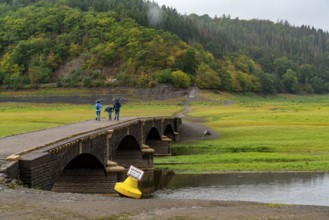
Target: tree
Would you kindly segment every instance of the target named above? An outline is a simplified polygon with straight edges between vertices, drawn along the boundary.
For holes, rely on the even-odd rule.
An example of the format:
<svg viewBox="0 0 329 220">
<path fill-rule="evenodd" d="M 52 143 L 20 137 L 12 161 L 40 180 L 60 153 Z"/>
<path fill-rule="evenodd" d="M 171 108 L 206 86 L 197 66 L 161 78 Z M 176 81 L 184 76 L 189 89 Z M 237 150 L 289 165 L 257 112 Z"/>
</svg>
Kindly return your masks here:
<svg viewBox="0 0 329 220">
<path fill-rule="evenodd" d="M 311 85 L 314 90 L 314 92 L 319 93 L 323 93 L 327 91 L 328 91 L 328 89 L 324 80 L 317 76 L 314 77 L 310 79 L 310 83 Z"/>
<path fill-rule="evenodd" d="M 252 75 L 250 75 L 246 73 L 239 71 L 237 71 L 236 74 L 236 78 L 238 83 L 238 87 L 239 91 L 249 91 L 256 92 L 260 91 L 261 87 L 260 83 L 258 78 Z"/>
<path fill-rule="evenodd" d="M 173 80 L 172 77 L 172 70 L 169 68 L 166 69 L 161 71 L 160 71 L 156 73 L 156 78 L 155 76 L 156 81 L 160 83 L 164 83 L 171 84 Z"/>
<path fill-rule="evenodd" d="M 187 48 L 184 61 L 183 71 L 189 74 L 194 75 L 196 71 L 197 65 L 197 61 L 195 55 L 196 55 L 196 51 L 192 48 L 190 47 L 188 48 Z"/>
<path fill-rule="evenodd" d="M 47 55 L 46 59 L 45 64 L 50 68 L 53 70 L 54 68 L 55 70 L 56 66 L 57 68 L 60 62 L 60 58 L 52 51 Z"/>
<path fill-rule="evenodd" d="M 221 80 L 218 74 L 207 65 L 208 64 L 203 63 L 201 64 L 200 64 L 196 72 L 195 82 L 197 86 L 197 87 L 205 89 L 219 89 L 221 84 Z"/>
<path fill-rule="evenodd" d="M 21 68 L 16 65 L 15 64 L 13 68 L 14 70 L 13 75 L 12 73 L 9 77 L 9 84 L 15 89 L 20 89 L 22 87 L 23 83 L 23 77 L 21 73 Z"/>
<path fill-rule="evenodd" d="M 183 88 L 187 88 L 191 86 L 191 80 L 189 75 L 180 70 L 172 72 L 172 79 L 173 85 L 174 87 Z"/>
<path fill-rule="evenodd" d="M 318 75 L 316 69 L 315 65 L 311 64 L 303 64 L 299 66 L 299 81 L 303 83 L 309 83 L 311 78 L 312 78 L 317 75 Z"/>
<path fill-rule="evenodd" d="M 40 66 L 31 66 L 28 71 L 28 75 L 30 83 L 30 84 L 35 85 L 39 84 L 41 81 L 41 71 L 39 67 Z"/>
<path fill-rule="evenodd" d="M 2 85 L 4 81 L 6 74 L 4 72 L 0 71 L 0 85 Z"/>
<path fill-rule="evenodd" d="M 235 73 L 235 69 L 234 66 L 229 58 L 226 57 L 222 59 L 219 64 L 220 65 L 219 74 L 222 83 L 221 84 L 221 89 L 224 91 L 234 91 L 238 89 L 237 87 L 237 83 L 236 78 L 234 74 Z"/>
<path fill-rule="evenodd" d="M 272 74 L 266 73 L 262 71 L 261 71 L 257 73 L 257 75 L 260 81 L 262 87 L 262 91 L 266 93 L 275 93 L 276 91 L 276 87 L 275 89 L 276 82 L 275 84 L 276 78 Z"/>
<path fill-rule="evenodd" d="M 275 60 L 274 63 L 274 67 L 276 72 L 281 79 L 283 76 L 287 71 L 289 69 L 293 71 L 296 71 L 297 68 L 295 63 L 291 60 L 285 56 Z"/>
<path fill-rule="evenodd" d="M 282 78 L 283 78 L 283 84 L 288 92 L 296 93 L 298 90 L 298 81 L 296 72 L 290 69 L 288 69 L 285 74 L 284 74 Z"/>
</svg>

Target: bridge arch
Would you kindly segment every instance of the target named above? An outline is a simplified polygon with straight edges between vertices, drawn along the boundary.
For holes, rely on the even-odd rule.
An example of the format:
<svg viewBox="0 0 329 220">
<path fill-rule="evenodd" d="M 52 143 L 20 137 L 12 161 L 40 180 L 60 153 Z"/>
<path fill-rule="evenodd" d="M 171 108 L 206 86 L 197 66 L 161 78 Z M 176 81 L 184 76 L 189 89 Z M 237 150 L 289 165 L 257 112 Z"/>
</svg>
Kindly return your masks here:
<svg viewBox="0 0 329 220">
<path fill-rule="evenodd" d="M 167 138 L 166 134 L 170 134 L 171 131 L 172 132 L 171 127 L 168 127 L 168 125 L 164 131 L 164 134 L 159 133 L 158 129 L 157 129 L 154 127 L 151 128 L 147 134 L 145 142 L 145 145 L 149 146 L 150 148 L 154 149 L 154 155 L 160 155 L 164 156 L 166 155 L 170 155 L 170 147 L 169 142 L 170 144 L 170 139 Z"/>
<path fill-rule="evenodd" d="M 65 166 L 64 170 L 71 169 L 103 169 L 104 173 L 106 173 L 103 164 L 98 159 L 97 157 L 89 153 L 83 153 L 81 154 L 80 154 L 74 158 Z"/>
<path fill-rule="evenodd" d="M 136 139 L 131 135 L 126 135 L 119 144 L 114 153 L 112 159 L 121 166 L 122 166 L 127 169 L 132 165 L 142 168 L 143 161 L 141 149 L 140 145 Z"/>
<path fill-rule="evenodd" d="M 166 126 L 164 131 L 164 135 L 172 140 L 175 140 L 175 135 L 173 127 L 172 128 L 171 124 L 167 124 L 167 126 Z"/>
<path fill-rule="evenodd" d="M 161 138 L 161 136 L 158 131 L 155 127 L 152 127 L 148 133 L 147 136 L 146 140 L 160 140 Z"/>
<path fill-rule="evenodd" d="M 132 135 L 128 135 L 124 137 L 120 143 L 117 148 L 117 151 L 121 151 L 128 150 L 132 151 L 136 150 L 140 150 L 140 147 L 137 140 Z"/>
<path fill-rule="evenodd" d="M 99 193 L 102 188 L 107 188 L 108 184 L 107 174 L 105 169 L 103 165 L 99 159 L 93 155 L 89 153 L 82 153 L 77 156 L 70 161 L 64 168 L 55 181 L 52 187 L 51 191 L 62 192 L 85 193 Z"/>
</svg>

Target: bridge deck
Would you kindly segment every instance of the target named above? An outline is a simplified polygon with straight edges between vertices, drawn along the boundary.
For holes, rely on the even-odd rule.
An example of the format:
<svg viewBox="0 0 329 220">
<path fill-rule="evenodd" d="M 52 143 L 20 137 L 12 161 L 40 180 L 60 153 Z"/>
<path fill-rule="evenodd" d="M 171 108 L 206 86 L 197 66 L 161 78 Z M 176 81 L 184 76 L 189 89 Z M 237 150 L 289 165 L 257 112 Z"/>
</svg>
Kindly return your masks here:
<svg viewBox="0 0 329 220">
<path fill-rule="evenodd" d="M 104 119 L 100 121 L 91 120 L 62 126 L 41 130 L 8 137 L 0 138 L 0 168 L 7 163 L 6 158 L 11 155 L 16 154 L 23 151 L 28 150 L 56 141 L 63 139 L 67 137 L 71 137 L 85 132 L 92 131 L 99 129 L 103 129 L 109 127 L 122 123 L 129 121 L 139 119 L 136 117 L 123 118 L 119 121 L 110 120 Z"/>
</svg>

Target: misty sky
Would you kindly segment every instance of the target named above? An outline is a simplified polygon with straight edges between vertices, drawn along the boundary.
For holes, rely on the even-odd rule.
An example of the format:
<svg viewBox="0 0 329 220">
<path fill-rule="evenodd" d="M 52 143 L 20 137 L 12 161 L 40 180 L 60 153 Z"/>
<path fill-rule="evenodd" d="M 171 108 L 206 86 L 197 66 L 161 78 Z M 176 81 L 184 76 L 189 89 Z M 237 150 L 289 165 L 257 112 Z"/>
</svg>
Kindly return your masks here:
<svg viewBox="0 0 329 220">
<path fill-rule="evenodd" d="M 325 31 L 329 31 L 329 0 L 153 0 L 161 6 L 164 5 L 175 8 L 180 14 L 189 14 L 194 13 L 200 15 L 207 14 L 213 18 L 216 14 L 219 18 L 222 14 L 229 15 L 233 18 L 246 19 L 254 19 L 252 18 L 269 20 L 276 22 L 279 20 L 287 20 L 290 24 L 295 26 L 308 25 L 317 29 L 321 28 Z"/>
</svg>

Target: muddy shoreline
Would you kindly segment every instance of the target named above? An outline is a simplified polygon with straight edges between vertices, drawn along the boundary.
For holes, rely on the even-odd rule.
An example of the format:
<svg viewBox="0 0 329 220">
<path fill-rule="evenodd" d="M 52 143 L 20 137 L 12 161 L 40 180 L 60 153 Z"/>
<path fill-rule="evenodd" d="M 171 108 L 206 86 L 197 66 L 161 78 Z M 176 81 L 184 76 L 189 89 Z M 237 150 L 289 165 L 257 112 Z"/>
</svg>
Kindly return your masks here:
<svg viewBox="0 0 329 220">
<path fill-rule="evenodd" d="M 290 205 L 278 204 L 266 204 L 250 202 L 194 200 L 151 199 L 132 199 L 114 196 L 97 195 L 89 194 L 59 193 L 26 188 L 18 185 L 13 189 L 4 184 L 0 184 L 0 219 L 12 220 L 29 219 L 161 219 L 264 219 L 315 219 L 320 220 L 329 218 L 329 207 L 321 206 Z"/>
</svg>

